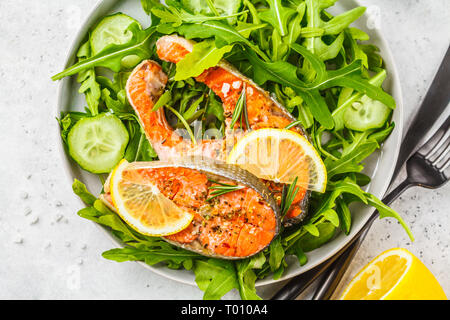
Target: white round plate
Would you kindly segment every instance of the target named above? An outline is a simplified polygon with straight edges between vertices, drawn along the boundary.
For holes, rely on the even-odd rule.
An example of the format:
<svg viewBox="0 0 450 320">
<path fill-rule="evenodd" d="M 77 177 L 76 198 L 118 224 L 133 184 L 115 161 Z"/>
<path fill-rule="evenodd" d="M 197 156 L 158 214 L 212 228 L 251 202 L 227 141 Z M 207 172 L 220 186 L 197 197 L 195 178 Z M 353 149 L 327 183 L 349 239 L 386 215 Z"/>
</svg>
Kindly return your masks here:
<svg viewBox="0 0 450 320">
<path fill-rule="evenodd" d="M 393 118 L 396 126 L 393 132 L 382 148 L 365 161 L 366 165 L 365 173 L 372 177 L 372 181 L 367 190 L 376 196 L 382 198 L 388 187 L 396 163 L 402 135 L 403 119 L 403 110 L 402 97 L 398 74 L 389 48 L 379 30 L 367 27 L 372 25 L 366 14 L 352 25 L 367 32 L 370 36 L 370 43 L 379 47 L 388 72 L 388 77 L 384 84 L 384 89 L 395 98 L 397 105 Z M 342 233 L 338 234 L 333 240 L 319 248 L 307 254 L 308 262 L 305 266 L 301 267 L 295 257 L 289 258 L 289 266 L 281 279 L 273 280 L 270 276 L 265 279 L 257 281 L 256 285 L 261 286 L 288 279 L 307 271 L 328 259 L 340 250 L 362 227 L 372 212 L 372 208 L 362 206 L 352 207 L 353 225 L 350 233 L 347 237 Z M 68 54 L 65 69 L 74 63 L 76 54 L 80 45 L 86 38 L 89 28 L 106 15 L 117 12 L 123 12 L 135 18 L 146 28 L 149 24 L 149 18 L 141 8 L 140 1 L 132 0 L 103 0 L 97 4 L 80 29 Z M 84 96 L 78 93 L 79 85 L 74 77 L 62 79 L 59 85 L 58 103 L 56 114 L 58 118 L 62 112 L 82 110 L 85 105 Z M 85 183 L 90 191 L 98 194 L 101 189 L 99 178 L 80 169 L 66 154 L 61 139 L 60 152 L 69 178 L 68 183 L 72 183 L 75 178 Z M 195 285 L 194 275 L 191 271 L 181 270 L 171 270 L 162 265 L 151 266 L 138 262 L 154 272 L 163 276 L 186 284 Z M 360 5 L 356 1 L 352 0 L 340 1 L 332 8 L 331 13 L 337 13 L 347 11 Z M 114 242 L 118 246 L 123 246 L 106 228 L 100 227 Z M 59 129 L 56 125 L 55 134 L 61 135 Z"/>
</svg>

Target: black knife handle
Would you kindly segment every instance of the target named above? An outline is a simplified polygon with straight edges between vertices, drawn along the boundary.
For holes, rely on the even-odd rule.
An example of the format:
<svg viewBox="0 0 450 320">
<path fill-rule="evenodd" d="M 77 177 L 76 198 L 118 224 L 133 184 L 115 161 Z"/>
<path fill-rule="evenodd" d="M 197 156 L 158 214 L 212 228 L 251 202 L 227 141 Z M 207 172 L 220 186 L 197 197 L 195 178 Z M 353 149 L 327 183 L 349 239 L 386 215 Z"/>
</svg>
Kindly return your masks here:
<svg viewBox="0 0 450 320">
<path fill-rule="evenodd" d="M 399 155 L 391 182 L 394 181 L 400 170 L 403 165 L 419 145 L 419 143 L 426 135 L 431 128 L 430 124 L 432 124 L 436 122 L 450 102 L 450 47 L 449 47 L 429 89 L 405 136 L 400 149 Z"/>
</svg>

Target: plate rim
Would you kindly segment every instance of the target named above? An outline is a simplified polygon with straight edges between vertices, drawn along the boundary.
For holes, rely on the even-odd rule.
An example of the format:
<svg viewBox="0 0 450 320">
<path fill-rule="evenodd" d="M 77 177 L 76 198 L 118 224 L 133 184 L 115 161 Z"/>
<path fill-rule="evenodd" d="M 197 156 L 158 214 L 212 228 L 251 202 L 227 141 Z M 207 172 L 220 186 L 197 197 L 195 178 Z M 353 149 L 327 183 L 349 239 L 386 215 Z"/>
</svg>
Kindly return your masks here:
<svg viewBox="0 0 450 320">
<path fill-rule="evenodd" d="M 398 93 L 395 98 L 396 102 L 396 107 L 395 112 L 399 121 L 395 121 L 396 139 L 394 147 L 393 163 L 388 170 L 384 169 L 387 177 L 389 177 L 380 188 L 383 195 L 387 192 L 392 178 L 398 157 L 404 129 L 404 113 L 403 96 L 398 68 L 389 45 L 383 34 L 382 28 L 375 30 L 384 48 L 382 55 L 384 61 L 390 61 L 390 66 L 388 73 L 392 80 L 391 88 Z M 352 235 L 346 235 L 339 245 L 336 245 L 319 259 L 313 262 L 309 262 L 304 266 L 300 267 L 276 280 L 270 277 L 257 280 L 255 286 L 259 287 L 278 283 L 292 278 L 308 271 L 319 265 L 332 257 L 353 239 L 370 216 L 368 214 L 359 224 L 358 228 L 352 227 Z M 98 0 L 82 23 L 80 28 L 76 33 L 65 55 L 62 71 L 72 64 L 81 42 L 86 36 L 86 32 L 90 28 L 97 13 L 103 6 L 113 5 L 120 0 Z M 60 126 L 55 126 L 55 134 L 60 142 L 58 145 L 58 154 L 60 159 L 63 164 L 64 172 L 69 182 L 73 182 L 76 176 L 73 172 L 71 163 L 66 152 L 61 136 L 61 131 Z M 192 286 L 196 286 L 195 280 L 190 279 L 183 277 L 174 276 L 167 272 L 165 267 L 152 266 L 140 261 L 133 261 L 159 275 L 172 280 Z M 67 77 L 59 81 L 57 91 L 57 101 L 55 111 L 55 116 L 58 117 L 63 109 L 64 89 L 71 77 Z M 93 223 L 109 237 L 112 242 L 120 248 L 125 246 L 104 227 L 94 222 Z M 362 6 L 358 0 L 346 0 L 344 5 L 350 7 Z M 78 200 L 84 208 L 86 206 L 81 199 Z M 180 273 L 187 272 L 184 270 L 179 270 Z M 329 243 L 335 242 L 335 239 Z"/>
</svg>

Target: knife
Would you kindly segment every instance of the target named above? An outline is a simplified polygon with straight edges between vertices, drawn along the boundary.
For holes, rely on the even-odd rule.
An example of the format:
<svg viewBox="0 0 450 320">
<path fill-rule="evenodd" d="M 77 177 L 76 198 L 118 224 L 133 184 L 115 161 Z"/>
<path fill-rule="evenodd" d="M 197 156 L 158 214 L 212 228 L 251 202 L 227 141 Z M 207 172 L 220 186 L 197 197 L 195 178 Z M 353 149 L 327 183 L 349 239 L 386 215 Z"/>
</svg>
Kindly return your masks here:
<svg viewBox="0 0 450 320">
<path fill-rule="evenodd" d="M 411 155 L 419 145 L 419 144 L 448 105 L 450 98 L 450 47 L 449 47 L 434 79 L 427 93 L 406 134 L 401 146 L 394 173 L 391 179 L 391 184 L 398 175 L 405 162 Z M 344 253 L 356 253 L 358 246 L 358 237 L 355 237 L 334 256 L 317 267 L 292 279 L 272 297 L 272 300 L 291 300 L 295 299 L 302 293 L 321 275 L 330 268 L 330 271 L 321 280 L 319 287 L 315 293 L 313 299 L 317 300 L 331 297 L 329 293 L 334 291 L 343 275 L 343 272 L 338 272 L 334 270 L 338 265 L 346 268 L 348 263 L 344 265 L 344 258 L 340 259 L 342 261 L 335 261 Z"/>
</svg>

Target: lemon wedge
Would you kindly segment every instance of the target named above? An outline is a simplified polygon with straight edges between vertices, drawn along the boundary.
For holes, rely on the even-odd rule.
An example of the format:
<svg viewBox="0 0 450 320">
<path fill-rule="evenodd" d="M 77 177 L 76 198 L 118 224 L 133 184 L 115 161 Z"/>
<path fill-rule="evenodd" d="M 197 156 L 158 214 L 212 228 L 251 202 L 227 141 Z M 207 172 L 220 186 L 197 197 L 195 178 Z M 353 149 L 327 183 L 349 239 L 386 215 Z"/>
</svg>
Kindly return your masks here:
<svg viewBox="0 0 450 320">
<path fill-rule="evenodd" d="M 239 140 L 228 155 L 227 162 L 230 164 L 235 164 L 252 173 L 261 179 L 270 180 L 279 183 L 291 184 L 297 177 L 297 186 L 310 190 L 318 192 L 324 192 L 326 188 L 327 178 L 327 173 L 326 168 L 320 156 L 312 144 L 302 135 L 290 130 L 284 129 L 265 128 L 252 131 Z"/>
<path fill-rule="evenodd" d="M 119 216 L 129 225 L 139 233 L 150 236 L 166 236 L 180 232 L 189 226 L 193 219 L 194 215 L 181 209 L 172 201 L 161 193 L 157 186 L 150 183 L 145 178 L 142 171 L 132 165 L 125 160 L 122 160 L 112 173 L 110 186 L 111 198 Z"/>
<path fill-rule="evenodd" d="M 421 261 L 406 249 L 396 248 L 383 252 L 362 269 L 353 279 L 344 291 L 340 299 L 343 300 L 447 300 L 446 296 L 441 286 L 433 275 Z"/>
</svg>

